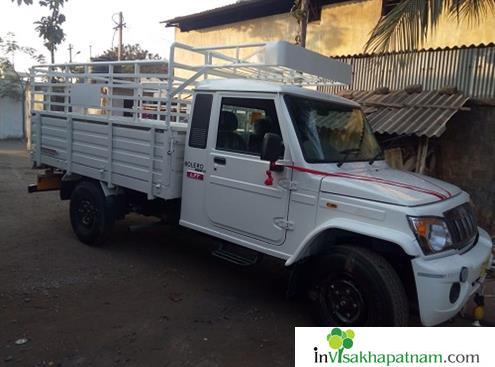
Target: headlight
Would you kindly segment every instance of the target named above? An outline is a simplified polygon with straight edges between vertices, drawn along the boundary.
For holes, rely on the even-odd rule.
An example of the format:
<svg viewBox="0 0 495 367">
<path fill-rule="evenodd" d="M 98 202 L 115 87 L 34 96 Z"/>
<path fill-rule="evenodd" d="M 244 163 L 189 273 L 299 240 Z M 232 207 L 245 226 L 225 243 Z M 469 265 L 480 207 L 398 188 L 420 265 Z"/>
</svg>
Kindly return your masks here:
<svg viewBox="0 0 495 367">
<path fill-rule="evenodd" d="M 453 245 L 449 230 L 445 222 L 442 218 L 432 217 L 408 217 L 409 223 L 424 253 L 429 254 L 439 252 L 449 248 Z"/>
</svg>

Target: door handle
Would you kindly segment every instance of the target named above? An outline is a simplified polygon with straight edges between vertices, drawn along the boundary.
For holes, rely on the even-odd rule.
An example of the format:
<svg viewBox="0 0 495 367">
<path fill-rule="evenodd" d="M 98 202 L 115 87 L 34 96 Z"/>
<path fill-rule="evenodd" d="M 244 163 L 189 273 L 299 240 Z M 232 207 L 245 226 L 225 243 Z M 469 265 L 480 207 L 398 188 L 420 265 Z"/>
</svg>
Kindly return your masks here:
<svg viewBox="0 0 495 367">
<path fill-rule="evenodd" d="M 221 165 L 226 165 L 226 159 L 223 157 L 214 157 L 214 163 Z"/>
</svg>

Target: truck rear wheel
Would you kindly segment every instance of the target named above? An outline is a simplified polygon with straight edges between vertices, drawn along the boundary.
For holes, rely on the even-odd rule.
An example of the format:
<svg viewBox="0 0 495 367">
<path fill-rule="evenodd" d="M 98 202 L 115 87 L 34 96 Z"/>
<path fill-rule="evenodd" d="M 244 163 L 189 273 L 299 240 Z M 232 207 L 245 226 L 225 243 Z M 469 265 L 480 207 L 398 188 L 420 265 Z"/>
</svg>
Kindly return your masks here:
<svg viewBox="0 0 495 367">
<path fill-rule="evenodd" d="M 96 182 L 81 181 L 74 189 L 71 195 L 70 202 L 70 217 L 73 230 L 79 240 L 88 245 L 97 246 L 103 244 L 110 232 L 114 222 L 113 207 L 111 199 L 106 198 L 102 190 Z"/>
<path fill-rule="evenodd" d="M 409 306 L 406 294 L 399 277 L 393 268 L 382 256 L 369 250 L 353 246 L 334 246 L 331 254 L 325 256 L 321 264 L 314 273 L 310 294 L 310 298 L 314 305 L 316 310 L 318 321 L 325 326 L 333 325 L 350 326 L 407 326 L 409 313 Z"/>
</svg>

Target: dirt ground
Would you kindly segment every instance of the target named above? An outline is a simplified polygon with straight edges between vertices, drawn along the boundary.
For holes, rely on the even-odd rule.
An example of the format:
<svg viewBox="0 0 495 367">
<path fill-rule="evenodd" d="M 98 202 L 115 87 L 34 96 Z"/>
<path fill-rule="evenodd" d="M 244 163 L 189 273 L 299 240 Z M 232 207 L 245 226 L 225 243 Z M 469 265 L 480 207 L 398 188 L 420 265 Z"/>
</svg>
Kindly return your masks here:
<svg viewBox="0 0 495 367">
<path fill-rule="evenodd" d="M 16 141 L 0 141 L 0 362 L 7 366 L 264 366 L 293 366 L 294 326 L 314 326 L 306 303 L 285 300 L 287 276 L 282 263 L 268 258 L 254 267 L 237 267 L 210 256 L 212 242 L 187 230 L 172 230 L 164 226 L 158 226 L 129 230 L 129 226 L 154 222 L 135 215 L 117 224 L 113 235 L 107 246 L 93 249 L 78 242 L 71 230 L 68 215 L 68 202 L 59 201 L 57 192 L 27 194 L 26 186 L 35 181 L 36 170 L 32 170 L 23 143 Z M 494 323 L 493 298 L 488 298 L 488 318 Z M 470 325 L 467 321 L 459 320 L 449 325 Z M 28 341 L 20 346 L 14 343 L 22 337 Z"/>
</svg>

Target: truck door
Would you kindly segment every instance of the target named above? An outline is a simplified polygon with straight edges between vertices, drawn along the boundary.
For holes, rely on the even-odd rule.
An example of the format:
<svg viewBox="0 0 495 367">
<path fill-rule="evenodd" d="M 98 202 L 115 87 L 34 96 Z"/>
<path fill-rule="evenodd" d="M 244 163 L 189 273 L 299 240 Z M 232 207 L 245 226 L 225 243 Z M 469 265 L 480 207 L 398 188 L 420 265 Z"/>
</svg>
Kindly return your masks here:
<svg viewBox="0 0 495 367">
<path fill-rule="evenodd" d="M 285 241 L 285 225 L 288 211 L 289 191 L 278 184 L 285 179 L 288 169 L 281 173 L 273 172 L 274 181 L 272 186 L 265 185 L 266 171 L 269 166 L 268 162 L 260 160 L 261 147 L 264 134 L 268 132 L 281 134 L 274 98 L 249 98 L 220 96 L 221 100 L 217 124 L 211 125 L 217 127 L 216 132 L 211 130 L 214 143 L 209 153 L 207 168 L 205 204 L 208 217 L 214 226 L 225 232 L 233 232 L 269 243 L 280 245 Z"/>
</svg>

